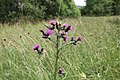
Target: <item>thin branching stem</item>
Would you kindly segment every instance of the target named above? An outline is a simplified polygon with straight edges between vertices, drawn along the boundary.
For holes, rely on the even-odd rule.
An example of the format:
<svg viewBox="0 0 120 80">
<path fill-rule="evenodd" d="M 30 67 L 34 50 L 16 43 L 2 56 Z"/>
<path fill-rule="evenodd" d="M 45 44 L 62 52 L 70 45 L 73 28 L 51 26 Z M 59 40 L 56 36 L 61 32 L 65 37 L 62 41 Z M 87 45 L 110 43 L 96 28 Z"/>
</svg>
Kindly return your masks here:
<svg viewBox="0 0 120 80">
<path fill-rule="evenodd" d="M 70 45 L 74 43 L 73 42 L 69 42 L 71 43 L 68 43 L 59 48 L 59 51 L 65 47 Z"/>
</svg>

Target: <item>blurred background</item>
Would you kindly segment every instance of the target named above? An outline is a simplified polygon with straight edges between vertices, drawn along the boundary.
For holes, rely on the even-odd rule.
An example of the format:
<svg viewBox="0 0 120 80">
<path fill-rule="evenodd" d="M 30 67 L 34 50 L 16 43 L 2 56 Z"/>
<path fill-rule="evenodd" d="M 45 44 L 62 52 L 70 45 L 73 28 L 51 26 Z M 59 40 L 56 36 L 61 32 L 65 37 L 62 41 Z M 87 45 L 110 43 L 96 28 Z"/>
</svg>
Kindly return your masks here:
<svg viewBox="0 0 120 80">
<path fill-rule="evenodd" d="M 105 16 L 120 15 L 120 0 L 0 0 L 0 22 L 5 22 L 16 21 L 20 19 L 21 18 L 26 18 L 30 20 L 40 20 L 45 19 L 45 20 L 50 18 L 57 17 L 70 17 L 77 18 L 79 16 Z"/>
</svg>

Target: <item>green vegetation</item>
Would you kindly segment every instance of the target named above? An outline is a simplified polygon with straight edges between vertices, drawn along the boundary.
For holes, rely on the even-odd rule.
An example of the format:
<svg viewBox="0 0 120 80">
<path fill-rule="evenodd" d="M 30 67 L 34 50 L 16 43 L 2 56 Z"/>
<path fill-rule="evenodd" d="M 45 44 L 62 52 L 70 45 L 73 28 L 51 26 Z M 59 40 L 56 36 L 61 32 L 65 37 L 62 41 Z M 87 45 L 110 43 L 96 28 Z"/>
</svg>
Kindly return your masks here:
<svg viewBox="0 0 120 80">
<path fill-rule="evenodd" d="M 75 5 L 74 1 L 72 0 L 64 0 L 66 1 L 62 0 L 0 0 L 0 22 L 8 22 L 12 21 L 13 22 L 18 20 L 19 19 L 24 17 L 25 18 L 33 20 L 31 21 L 36 20 L 40 20 L 45 19 L 52 18 L 56 16 L 57 18 L 58 16 L 65 17 L 76 17 L 80 16 L 80 12 L 78 8 Z"/>
<path fill-rule="evenodd" d="M 93 16 L 102 16 L 115 15 L 120 15 L 120 0 L 86 0 L 86 5 L 82 10 L 82 14 L 81 12 L 82 15 Z"/>
<path fill-rule="evenodd" d="M 60 80 L 112 80 L 119 80 L 120 78 L 120 26 L 120 16 L 117 16 L 113 17 L 82 17 L 78 19 L 73 19 L 67 18 L 60 21 L 62 23 L 67 22 L 71 24 L 75 30 L 68 35 L 70 36 L 74 35 L 75 36 L 82 36 L 83 40 L 81 43 L 75 46 L 70 46 L 66 48 L 63 49 L 63 52 L 60 52 L 61 57 L 58 65 L 62 67 L 64 69 L 65 75 L 66 76 L 58 76 L 57 79 Z M 49 22 L 42 21 L 41 22 L 32 24 L 32 23 L 27 22 L 23 22 L 17 23 L 13 25 L 6 24 L 0 25 L 0 80 L 53 80 L 53 76 L 52 74 L 54 70 L 54 62 L 55 58 L 54 54 L 54 50 L 51 43 L 48 41 L 46 41 L 40 37 L 41 35 L 39 31 L 40 28 L 45 29 L 44 25 L 45 23 L 47 24 Z M 39 43 L 41 47 L 45 48 L 45 50 L 44 55 L 39 56 L 36 52 L 32 51 L 32 48 L 34 44 Z"/>
</svg>

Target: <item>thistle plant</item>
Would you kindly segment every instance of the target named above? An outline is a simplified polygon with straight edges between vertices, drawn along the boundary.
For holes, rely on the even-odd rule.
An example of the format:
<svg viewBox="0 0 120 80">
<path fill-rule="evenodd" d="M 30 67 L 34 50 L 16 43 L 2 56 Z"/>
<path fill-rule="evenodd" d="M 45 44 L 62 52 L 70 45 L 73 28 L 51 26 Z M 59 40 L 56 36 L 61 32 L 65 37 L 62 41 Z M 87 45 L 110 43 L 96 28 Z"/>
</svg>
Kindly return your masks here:
<svg viewBox="0 0 120 80">
<path fill-rule="evenodd" d="M 57 77 L 57 75 L 63 75 L 64 74 L 63 69 L 62 67 L 58 66 L 58 61 L 60 56 L 59 53 L 62 49 L 63 48 L 70 45 L 75 45 L 79 42 L 81 41 L 81 37 L 75 38 L 76 37 L 71 37 L 70 42 L 68 42 L 69 36 L 68 38 L 68 33 L 73 30 L 73 27 L 69 24 L 66 23 L 62 24 L 54 20 L 52 20 L 48 23 L 51 25 L 45 25 L 47 29 L 45 30 L 47 31 L 45 31 L 41 29 L 40 30 L 40 31 L 42 34 L 43 35 L 42 38 L 50 40 L 51 42 L 55 44 L 56 51 L 55 54 L 55 59 L 54 74 L 53 72 L 54 76 L 54 80 L 58 80 L 56 79 Z M 34 45 L 33 50 L 36 50 L 37 51 L 39 55 L 44 54 L 43 52 L 43 48 L 39 49 L 39 44 L 35 44 L 37 45 Z M 56 41 L 53 41 L 52 36 L 54 35 L 56 37 Z M 64 43 L 64 45 L 60 45 L 61 43 L 61 41 L 65 42 Z M 62 40 L 60 40 L 61 38 Z"/>
</svg>

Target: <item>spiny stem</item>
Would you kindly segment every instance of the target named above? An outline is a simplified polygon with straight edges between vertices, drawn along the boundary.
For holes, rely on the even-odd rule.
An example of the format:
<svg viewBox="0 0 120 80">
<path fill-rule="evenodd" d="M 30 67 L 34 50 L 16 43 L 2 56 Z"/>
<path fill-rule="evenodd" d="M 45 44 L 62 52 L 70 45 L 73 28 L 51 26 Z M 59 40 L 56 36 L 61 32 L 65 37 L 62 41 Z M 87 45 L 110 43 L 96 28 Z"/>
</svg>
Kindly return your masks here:
<svg viewBox="0 0 120 80">
<path fill-rule="evenodd" d="M 60 43 L 59 36 L 57 36 L 56 47 L 56 51 L 57 49 L 56 54 L 55 66 L 54 79 L 55 80 L 56 80 L 57 74 L 57 69 L 59 56 L 59 45 Z"/>
</svg>

